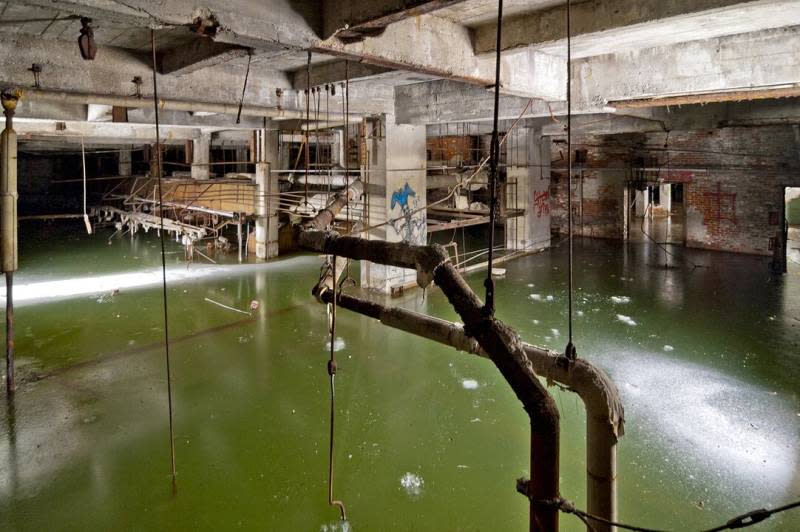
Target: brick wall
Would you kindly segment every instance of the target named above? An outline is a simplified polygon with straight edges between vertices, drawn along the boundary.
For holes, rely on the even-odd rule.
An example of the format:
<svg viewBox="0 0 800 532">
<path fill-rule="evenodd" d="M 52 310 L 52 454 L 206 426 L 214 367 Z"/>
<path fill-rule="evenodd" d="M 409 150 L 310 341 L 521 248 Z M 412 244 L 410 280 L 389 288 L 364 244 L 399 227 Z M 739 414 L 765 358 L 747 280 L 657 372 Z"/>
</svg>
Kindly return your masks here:
<svg viewBox="0 0 800 532">
<path fill-rule="evenodd" d="M 583 135 L 574 137 L 572 143 L 573 173 L 573 221 L 575 234 L 604 238 L 623 238 L 623 212 L 624 190 L 634 146 L 641 144 L 643 137 L 637 133 L 617 135 Z M 567 230 L 567 150 L 565 139 L 555 138 L 551 144 L 551 226 L 554 231 L 565 234 Z M 576 149 L 585 152 L 585 162 L 576 162 Z"/>
<path fill-rule="evenodd" d="M 454 165 L 471 161 L 477 157 L 477 151 L 476 138 L 471 136 L 441 136 L 439 137 L 428 137 L 427 144 L 428 160 L 442 161 Z"/>
<path fill-rule="evenodd" d="M 780 226 L 774 223 L 779 219 L 774 215 L 770 221 L 770 213 L 780 213 L 783 208 L 783 187 L 800 185 L 800 157 L 794 131 L 791 126 L 762 126 L 662 133 L 648 134 L 642 149 L 668 151 L 669 160 L 663 152 L 660 157 L 660 164 L 699 170 L 681 173 L 675 180 L 684 181 L 686 217 L 686 246 L 755 254 L 770 255 L 770 239 L 776 236 Z"/>
<path fill-rule="evenodd" d="M 573 140 L 573 148 L 588 150 L 581 180 L 581 165 L 574 163 L 573 200 L 576 233 L 589 236 L 621 238 L 623 230 L 623 194 L 632 161 L 642 160 L 661 168 L 660 176 L 667 182 L 684 182 L 684 201 L 686 212 L 686 246 L 755 254 L 770 255 L 770 239 L 776 235 L 780 227 L 774 223 L 783 206 L 783 186 L 800 186 L 800 148 L 792 126 L 763 126 L 639 134 L 576 136 Z M 551 186 L 552 229 L 559 232 L 566 232 L 566 144 L 555 138 L 552 144 L 553 179 Z M 579 226 L 582 208 L 583 226 Z"/>
</svg>

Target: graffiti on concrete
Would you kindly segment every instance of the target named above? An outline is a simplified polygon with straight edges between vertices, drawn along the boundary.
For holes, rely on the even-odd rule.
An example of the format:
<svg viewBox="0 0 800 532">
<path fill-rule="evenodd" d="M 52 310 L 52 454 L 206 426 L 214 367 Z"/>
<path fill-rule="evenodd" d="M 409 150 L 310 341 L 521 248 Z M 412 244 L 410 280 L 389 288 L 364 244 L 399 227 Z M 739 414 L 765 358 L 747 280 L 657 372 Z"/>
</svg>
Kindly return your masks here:
<svg viewBox="0 0 800 532">
<path fill-rule="evenodd" d="M 534 192 L 534 204 L 536 211 L 536 216 L 540 218 L 543 216 L 546 216 L 550 214 L 550 196 L 549 191 L 542 191 L 540 192 Z"/>
<path fill-rule="evenodd" d="M 419 212 L 419 202 L 416 193 L 406 180 L 403 187 L 396 190 L 392 193 L 390 205 L 391 214 L 389 223 L 405 242 L 415 243 L 419 244 L 425 241 L 426 228 L 425 211 Z M 398 207 L 400 212 L 396 214 Z"/>
</svg>

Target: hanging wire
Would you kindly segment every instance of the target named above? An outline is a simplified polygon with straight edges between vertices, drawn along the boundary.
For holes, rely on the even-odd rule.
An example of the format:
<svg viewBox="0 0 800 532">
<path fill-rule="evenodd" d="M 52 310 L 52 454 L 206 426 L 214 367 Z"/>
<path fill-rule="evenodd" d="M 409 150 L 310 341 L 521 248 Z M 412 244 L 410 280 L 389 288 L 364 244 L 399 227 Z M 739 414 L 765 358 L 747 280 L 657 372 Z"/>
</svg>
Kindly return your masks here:
<svg viewBox="0 0 800 532">
<path fill-rule="evenodd" d="M 335 356 L 335 343 L 337 296 L 336 255 L 333 255 L 331 268 L 332 278 L 332 302 L 328 304 L 329 320 L 330 346 L 330 355 L 327 367 L 330 385 L 330 417 L 328 489 L 328 502 L 330 506 L 335 506 L 339 508 L 341 515 L 341 520 L 346 521 L 346 512 L 344 502 L 334 499 L 334 465 L 335 443 L 334 434 L 335 412 L 335 378 L 337 367 Z"/>
<path fill-rule="evenodd" d="M 489 173 L 490 195 L 489 251 L 487 261 L 487 276 L 484 283 L 486 290 L 486 301 L 482 312 L 488 316 L 494 315 L 495 308 L 494 299 L 494 282 L 492 275 L 495 241 L 495 232 L 498 202 L 497 193 L 499 146 L 499 134 L 498 130 L 499 112 L 500 76 L 501 54 L 501 35 L 503 0 L 498 0 L 498 8 L 496 42 L 496 54 L 494 96 L 494 106 L 493 127 L 490 152 L 490 169 Z"/>
<path fill-rule="evenodd" d="M 81 147 L 82 169 L 83 193 L 83 218 L 86 228 L 88 234 L 92 235 L 92 225 L 87 212 L 87 174 L 86 169 L 85 146 L 83 137 L 81 137 Z"/>
<path fill-rule="evenodd" d="M 350 161 L 349 156 L 349 61 L 345 60 L 345 83 L 343 95 L 345 125 L 344 140 L 345 148 L 344 152 L 345 162 L 345 194 L 348 199 L 346 203 L 346 216 L 348 231 L 352 231 L 351 221 L 349 194 L 350 183 L 349 164 Z M 346 262 L 346 271 L 343 283 L 349 281 L 354 285 L 356 284 L 354 279 L 351 278 L 351 262 L 349 258 Z"/>
<path fill-rule="evenodd" d="M 574 343 L 573 328 L 573 223 L 572 200 L 572 156 L 571 117 L 571 26 L 571 0 L 567 0 L 566 9 L 567 55 L 567 144 L 568 174 L 567 178 L 568 192 L 568 295 L 568 343 L 565 350 L 566 359 L 573 360 L 577 359 L 577 353 Z"/>
<path fill-rule="evenodd" d="M 310 79 L 312 52 L 308 50 L 307 58 L 306 81 L 307 81 L 305 90 L 306 100 L 306 114 L 304 138 L 304 150 L 305 172 L 305 182 L 304 186 L 305 204 L 307 206 L 309 205 L 308 198 L 309 174 L 310 159 L 309 144 L 309 133 L 308 129 L 310 122 Z"/>
<path fill-rule="evenodd" d="M 168 405 L 172 487 L 174 492 L 176 486 L 176 462 L 174 436 L 172 387 L 171 376 L 170 353 L 167 298 L 166 263 L 162 184 L 162 172 L 161 149 L 157 79 L 155 35 L 155 30 L 151 29 L 152 72 L 153 76 L 153 98 L 155 114 L 156 150 L 156 171 L 158 186 L 158 192 L 160 227 L 161 260 L 162 266 L 162 282 L 164 322 L 165 349 Z"/>
<path fill-rule="evenodd" d="M 332 191 L 332 144 L 329 143 L 329 149 L 330 151 L 328 161 L 328 184 L 327 191 L 326 204 L 330 202 Z M 330 111 L 329 106 L 330 88 L 329 84 L 325 84 L 326 102 L 326 125 L 330 124 Z"/>
<path fill-rule="evenodd" d="M 236 120 L 236 124 L 240 123 L 241 116 L 243 104 L 244 99 L 247 86 L 250 69 L 252 56 L 252 49 L 248 49 L 248 58 L 243 87 L 241 96 L 238 108 Z"/>
</svg>

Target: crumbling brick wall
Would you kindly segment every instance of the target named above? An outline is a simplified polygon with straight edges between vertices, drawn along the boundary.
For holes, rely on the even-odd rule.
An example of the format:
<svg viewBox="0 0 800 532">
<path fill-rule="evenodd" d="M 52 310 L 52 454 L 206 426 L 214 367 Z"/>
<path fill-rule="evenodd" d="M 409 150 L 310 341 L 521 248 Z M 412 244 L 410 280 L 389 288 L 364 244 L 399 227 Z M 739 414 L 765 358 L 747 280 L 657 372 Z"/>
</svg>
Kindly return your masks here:
<svg viewBox="0 0 800 532">
<path fill-rule="evenodd" d="M 794 131 L 791 126 L 762 126 L 729 128 L 649 134 L 642 148 L 650 152 L 661 152 L 660 164 L 665 167 L 677 167 L 691 170 L 677 173 L 676 179 L 684 182 L 686 218 L 686 246 L 765 255 L 771 255 L 770 239 L 776 237 L 780 229 L 779 218 L 783 209 L 783 187 L 800 185 L 800 157 Z"/>
<path fill-rule="evenodd" d="M 623 238 L 624 222 L 624 193 L 634 147 L 640 145 L 643 139 L 641 134 L 624 134 L 620 135 L 583 135 L 572 137 L 573 176 L 573 225 L 575 234 L 603 238 Z M 551 226 L 553 231 L 563 234 L 567 233 L 567 170 L 568 166 L 566 141 L 562 138 L 554 138 L 551 147 Z"/>
</svg>

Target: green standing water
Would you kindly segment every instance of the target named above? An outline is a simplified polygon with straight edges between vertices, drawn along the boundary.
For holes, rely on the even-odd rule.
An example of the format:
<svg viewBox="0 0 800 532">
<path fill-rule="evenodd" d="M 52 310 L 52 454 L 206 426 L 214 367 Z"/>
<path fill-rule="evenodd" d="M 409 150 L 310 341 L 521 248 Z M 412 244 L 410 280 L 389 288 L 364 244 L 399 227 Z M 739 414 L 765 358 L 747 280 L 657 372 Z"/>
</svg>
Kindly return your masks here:
<svg viewBox="0 0 800 532">
<path fill-rule="evenodd" d="M 106 241 L 110 234 L 86 235 L 76 226 L 22 226 L 19 273 L 15 276 L 17 351 L 20 385 L 14 401 L 0 406 L 0 531 L 81 530 L 339 530 L 337 510 L 327 506 L 328 400 L 326 309 L 309 295 L 319 275 L 320 257 L 303 254 L 264 264 L 237 264 L 232 256 L 216 264 L 185 264 L 181 246 L 168 245 L 169 330 L 172 343 L 178 493 L 171 492 L 159 242 L 155 234 Z M 763 258 L 687 250 L 665 267 L 659 251 L 643 243 L 579 240 L 576 244 L 576 337 L 579 354 L 606 368 L 620 389 L 626 409 L 626 433 L 619 445 L 620 519 L 643 526 L 679 530 L 707 528 L 753 508 L 776 506 L 800 497 L 800 272 L 773 278 Z M 527 415 L 491 362 L 385 327 L 376 321 L 341 310 L 337 319 L 336 496 L 346 502 L 352 530 L 527 530 L 527 503 L 515 490 L 515 478 L 528 474 L 529 434 Z M 556 248 L 506 264 L 507 276 L 497 282 L 498 317 L 515 326 L 526 341 L 562 350 L 566 343 L 566 249 Z M 584 413 L 577 396 L 552 388 L 562 415 L 561 493 L 584 508 Z M 440 292 L 415 290 L 390 302 L 452 320 L 458 319 Z M 774 517 L 753 530 L 799 530 L 800 512 Z M 583 530 L 575 517 L 561 516 L 562 530 Z M 255 299 L 261 306 L 251 317 L 207 301 L 246 311 Z M 475 273 L 467 281 L 482 295 L 483 273 Z"/>
</svg>

